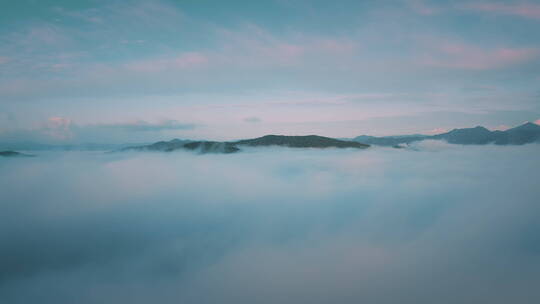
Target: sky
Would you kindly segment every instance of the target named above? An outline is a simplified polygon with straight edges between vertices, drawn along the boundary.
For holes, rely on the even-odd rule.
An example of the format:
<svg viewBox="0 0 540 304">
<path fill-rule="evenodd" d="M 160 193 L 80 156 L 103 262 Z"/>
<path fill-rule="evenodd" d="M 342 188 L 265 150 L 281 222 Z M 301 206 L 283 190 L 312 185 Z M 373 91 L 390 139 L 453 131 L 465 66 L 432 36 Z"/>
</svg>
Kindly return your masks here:
<svg viewBox="0 0 540 304">
<path fill-rule="evenodd" d="M 191 304 L 230 303 L 292 304 L 303 303 L 383 304 L 454 303 L 527 304 L 540 302 L 540 231 L 539 212 L 540 146 L 535 144 L 519 146 L 470 146 L 452 145 L 439 141 L 426 141 L 415 144 L 415 149 L 372 148 L 360 151 L 353 149 L 326 149 L 246 148 L 242 153 L 198 155 L 190 152 L 164 153 L 40 152 L 37 157 L 0 160 L 0 215 L 0 302 L 8 304 L 181 303 Z"/>
<path fill-rule="evenodd" d="M 504 129 L 529 121 L 540 121 L 540 1 L 446 1 L 424 0 L 368 1 L 207 1 L 203 0 L 119 1 L 90 0 L 72 1 L 29 0 L 13 1 L 2 0 L 3 8 L 0 12 L 0 142 L 80 143 L 150 142 L 173 138 L 226 140 L 274 134 L 300 135 L 313 134 L 336 137 L 417 133 L 434 134 L 454 128 L 482 125 L 491 129 Z"/>
</svg>

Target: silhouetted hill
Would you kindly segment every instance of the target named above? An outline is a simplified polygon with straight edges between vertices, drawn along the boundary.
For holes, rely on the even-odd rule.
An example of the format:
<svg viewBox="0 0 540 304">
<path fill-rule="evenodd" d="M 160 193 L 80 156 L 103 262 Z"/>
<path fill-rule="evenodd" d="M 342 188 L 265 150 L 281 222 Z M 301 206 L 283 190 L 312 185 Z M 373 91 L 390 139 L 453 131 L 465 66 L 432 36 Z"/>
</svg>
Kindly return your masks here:
<svg viewBox="0 0 540 304">
<path fill-rule="evenodd" d="M 540 142 L 540 126 L 529 122 L 517 127 L 503 131 L 491 131 L 481 126 L 469 128 L 454 129 L 446 133 L 431 136 L 425 135 L 393 136 L 381 137 L 377 137 L 362 135 L 353 139 L 353 141 L 370 144 L 384 146 L 395 146 L 401 144 L 406 144 L 427 139 L 438 140 L 444 140 L 452 144 L 475 145 L 493 144 L 502 145 L 519 145 L 536 142 Z"/>
<path fill-rule="evenodd" d="M 0 157 L 32 157 L 35 155 L 31 155 L 18 152 L 14 151 L 0 151 Z"/>
<path fill-rule="evenodd" d="M 240 150 L 234 144 L 225 142 L 207 141 L 196 141 L 186 140 L 174 139 L 170 141 L 162 141 L 154 143 L 154 144 L 130 147 L 125 148 L 120 151 L 155 151 L 170 152 L 180 150 L 185 150 L 194 151 L 202 154 L 209 153 L 223 153 L 227 154 L 236 152 Z"/>
<path fill-rule="evenodd" d="M 534 142 L 540 142 L 540 126 L 536 124 L 528 122 L 528 123 L 522 125 L 511 129 L 509 129 L 503 132 L 499 131 L 494 131 L 496 132 L 496 137 L 495 144 L 502 145 L 519 145 Z"/>
<path fill-rule="evenodd" d="M 223 153 L 228 154 L 240 151 L 239 146 L 283 146 L 295 148 L 327 148 L 331 147 L 340 148 L 366 148 L 370 145 L 350 141 L 346 141 L 325 137 L 313 135 L 305 136 L 292 136 L 268 135 L 262 137 L 251 139 L 241 140 L 234 142 L 198 141 L 190 141 L 177 139 L 169 141 L 161 141 L 150 145 L 136 146 L 122 149 L 121 151 L 135 150 L 136 151 L 160 151 L 169 152 L 177 150 L 188 150 L 200 153 Z"/>
<path fill-rule="evenodd" d="M 357 142 L 340 140 L 316 135 L 298 136 L 270 135 L 267 135 L 262 137 L 251 139 L 237 141 L 233 144 L 251 146 L 284 146 L 294 148 L 327 148 L 331 147 L 340 148 L 367 148 L 369 145 Z"/>
<path fill-rule="evenodd" d="M 127 151 L 131 150 L 138 151 L 155 151 L 170 152 L 178 150 L 185 150 L 194 151 L 202 154 L 209 153 L 232 153 L 236 152 L 240 150 L 234 144 L 225 142 L 207 141 L 196 141 L 186 140 L 174 139 L 170 141 L 163 141 L 157 142 L 153 144 L 140 146 L 128 147 L 121 150 L 122 151 Z"/>
<path fill-rule="evenodd" d="M 170 141 L 161 141 L 148 145 L 143 145 L 139 146 L 127 147 L 120 150 L 125 151 L 130 150 L 149 151 L 160 151 L 169 152 L 181 149 L 183 149 L 185 144 L 192 142 L 193 141 L 187 140 L 174 139 Z"/>
<path fill-rule="evenodd" d="M 454 129 L 449 132 L 431 136 L 417 134 L 396 136 L 378 137 L 362 135 L 350 140 L 344 140 L 314 135 L 300 136 L 268 135 L 261 137 L 230 142 L 204 141 L 195 141 L 175 139 L 168 141 L 162 141 L 151 144 L 124 148 L 120 151 L 132 150 L 141 151 L 160 151 L 169 152 L 179 150 L 187 150 L 202 153 L 234 153 L 240 151 L 239 146 L 251 146 L 255 147 L 266 146 L 281 146 L 293 148 L 355 148 L 362 149 L 374 145 L 400 147 L 400 145 L 428 139 L 435 140 L 444 140 L 452 144 L 475 145 L 492 144 L 503 145 L 517 145 L 535 142 L 540 142 L 540 126 L 532 123 L 525 124 L 505 131 L 491 131 L 481 126 L 470 128 Z"/>
<path fill-rule="evenodd" d="M 445 133 L 437 135 L 431 136 L 431 139 L 445 139 L 448 143 L 457 144 L 472 144 L 481 145 L 491 143 L 495 141 L 495 133 L 481 126 L 478 126 L 473 128 L 453 129 L 452 131 Z"/>
</svg>

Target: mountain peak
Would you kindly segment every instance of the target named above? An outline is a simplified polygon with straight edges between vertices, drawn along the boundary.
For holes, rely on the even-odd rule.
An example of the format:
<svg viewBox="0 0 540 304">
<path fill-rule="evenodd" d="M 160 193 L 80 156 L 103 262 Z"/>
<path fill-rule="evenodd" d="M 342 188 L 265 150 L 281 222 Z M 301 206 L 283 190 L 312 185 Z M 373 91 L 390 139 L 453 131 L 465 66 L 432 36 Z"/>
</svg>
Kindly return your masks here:
<svg viewBox="0 0 540 304">
<path fill-rule="evenodd" d="M 540 125 L 538 125 L 534 123 L 530 122 L 527 122 L 523 124 L 514 128 L 508 130 L 521 130 L 526 131 L 524 130 L 529 130 L 533 131 L 540 130 Z"/>
<path fill-rule="evenodd" d="M 529 126 L 537 128 L 540 127 L 540 125 L 536 124 L 537 123 L 529 122 L 529 121 L 525 123 L 521 126 Z"/>
<path fill-rule="evenodd" d="M 491 131 L 486 128 L 482 126 L 475 126 L 477 127 L 469 128 L 458 128 L 454 129 L 449 132 L 441 134 L 438 135 L 453 134 L 484 134 L 491 133 Z"/>
</svg>

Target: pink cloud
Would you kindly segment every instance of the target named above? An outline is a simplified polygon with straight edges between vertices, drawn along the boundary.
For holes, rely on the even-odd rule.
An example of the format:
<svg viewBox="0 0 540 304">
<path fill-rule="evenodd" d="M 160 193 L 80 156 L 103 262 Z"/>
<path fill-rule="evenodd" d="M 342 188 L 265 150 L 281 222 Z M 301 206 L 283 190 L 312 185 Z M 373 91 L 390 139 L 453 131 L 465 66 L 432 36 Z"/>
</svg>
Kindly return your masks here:
<svg viewBox="0 0 540 304">
<path fill-rule="evenodd" d="M 313 56 L 331 56 L 337 59 L 345 55 L 351 54 L 355 49 L 356 46 L 351 42 L 333 39 L 311 38 L 313 39 L 290 42 L 281 40 L 265 41 L 251 41 L 247 44 L 245 44 L 237 49 L 239 53 L 243 53 L 248 56 L 255 59 L 258 63 L 286 65 L 291 65 L 300 63 L 303 59 L 313 58 Z"/>
<path fill-rule="evenodd" d="M 337 55 L 351 53 L 355 50 L 357 46 L 353 42 L 349 41 L 345 41 L 332 39 L 321 39 L 315 43 L 318 49 L 324 52 L 328 53 L 332 53 Z"/>
<path fill-rule="evenodd" d="M 282 42 L 280 42 L 275 44 L 254 46 L 253 49 L 247 49 L 253 56 L 257 55 L 277 63 L 286 64 L 291 64 L 298 60 L 304 53 L 305 51 L 304 47 L 298 45 Z"/>
<path fill-rule="evenodd" d="M 226 63 L 233 63 L 241 65 L 257 66 L 266 64 L 291 65 L 296 63 L 304 55 L 306 50 L 305 46 L 297 42 L 287 41 L 276 37 L 267 31 L 255 25 L 248 25 L 243 31 L 233 31 L 225 29 L 218 30 L 219 35 L 223 41 L 223 45 L 219 56 L 219 61 Z"/>
<path fill-rule="evenodd" d="M 198 67 L 206 65 L 209 61 L 208 57 L 202 53 L 194 52 L 187 52 L 179 55 L 175 57 L 167 58 L 160 58 L 129 62 L 124 66 L 129 70 L 140 72 L 157 72 L 167 70 L 180 70 Z"/>
<path fill-rule="evenodd" d="M 416 13 L 420 15 L 429 16 L 434 15 L 440 12 L 441 10 L 442 9 L 433 6 L 429 6 L 424 2 L 426 1 L 418 0 L 409 0 L 408 3 L 409 7 Z"/>
<path fill-rule="evenodd" d="M 309 61 L 323 56 L 339 60 L 345 55 L 353 53 L 357 46 L 357 43 L 348 39 L 329 37 L 305 35 L 298 33 L 284 37 L 279 37 L 264 29 L 255 25 L 248 25 L 239 31 L 233 31 L 225 29 L 221 29 L 217 32 L 223 41 L 223 46 L 219 54 L 226 54 L 226 58 L 220 58 L 221 62 L 238 65 L 253 66 L 275 65 L 282 66 L 288 66 L 301 64 L 305 61 Z"/>
<path fill-rule="evenodd" d="M 73 65 L 65 63 L 58 63 L 56 64 L 52 64 L 51 67 L 53 69 L 64 69 L 69 68 Z"/>
<path fill-rule="evenodd" d="M 477 11 L 490 13 L 504 15 L 510 15 L 528 18 L 536 19 L 540 19 L 540 4 L 524 3 L 508 4 L 500 3 L 496 3 L 482 2 L 468 5 L 464 8 Z"/>
<path fill-rule="evenodd" d="M 68 43 L 70 39 L 63 28 L 52 25 L 44 24 L 46 25 L 35 26 L 30 28 L 23 34 L 19 38 L 22 43 L 28 45 L 34 46 L 42 44 L 51 45 L 62 45 Z"/>
<path fill-rule="evenodd" d="M 43 133 L 55 139 L 60 140 L 64 140 L 72 138 L 73 134 L 71 129 L 72 125 L 72 121 L 70 119 L 59 117 L 50 117 L 46 123 L 42 127 Z"/>
<path fill-rule="evenodd" d="M 179 68 L 184 68 L 202 65 L 206 64 L 208 62 L 208 58 L 204 55 L 200 53 L 196 53 L 194 52 L 192 53 L 186 53 L 174 59 L 173 62 L 174 66 L 178 67 Z"/>
<path fill-rule="evenodd" d="M 425 133 L 427 135 L 433 135 L 445 133 L 449 131 L 449 129 L 441 128 L 434 128 L 436 129 L 432 129 L 422 133 Z"/>
<path fill-rule="evenodd" d="M 535 121 L 535 124 L 540 125 L 540 119 L 539 119 Z"/>
<path fill-rule="evenodd" d="M 71 124 L 71 120 L 66 118 L 58 117 L 50 117 L 48 120 L 47 125 L 48 127 L 53 128 L 65 128 L 70 126 Z"/>
<path fill-rule="evenodd" d="M 487 49 L 472 45 L 461 43 L 452 43 L 444 42 L 439 45 L 435 45 L 433 51 L 422 59 L 422 64 L 429 66 L 449 68 L 473 70 L 486 70 L 502 68 L 527 62 L 536 58 L 540 55 L 540 50 L 531 48 L 505 48 Z"/>
<path fill-rule="evenodd" d="M 497 126 L 492 128 L 492 130 L 504 131 L 510 129 L 510 127 L 506 125 L 499 125 Z"/>
<path fill-rule="evenodd" d="M 9 60 L 9 58 L 4 56 L 0 56 L 0 64 L 3 64 L 8 62 Z"/>
</svg>

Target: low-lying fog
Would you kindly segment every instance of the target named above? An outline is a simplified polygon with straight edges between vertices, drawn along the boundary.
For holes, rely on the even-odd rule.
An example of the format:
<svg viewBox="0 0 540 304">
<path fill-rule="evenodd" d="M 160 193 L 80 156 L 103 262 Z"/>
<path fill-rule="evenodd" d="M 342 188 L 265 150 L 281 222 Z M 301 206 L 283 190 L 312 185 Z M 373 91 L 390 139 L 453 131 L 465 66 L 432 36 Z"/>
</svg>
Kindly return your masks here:
<svg viewBox="0 0 540 304">
<path fill-rule="evenodd" d="M 417 145 L 415 150 L 372 148 L 367 150 L 251 149 L 232 155 L 197 155 L 185 152 L 155 153 L 45 152 L 33 158 L 0 159 L 0 303 L 197 303 L 412 303 L 540 303 L 540 145 L 512 146 L 457 146 L 426 142 Z"/>
</svg>

